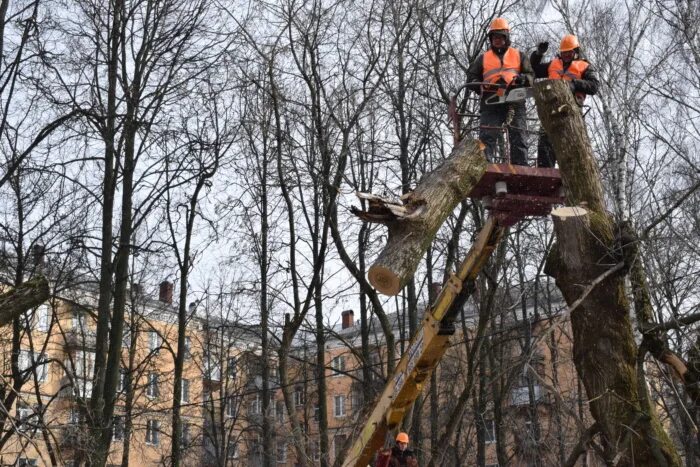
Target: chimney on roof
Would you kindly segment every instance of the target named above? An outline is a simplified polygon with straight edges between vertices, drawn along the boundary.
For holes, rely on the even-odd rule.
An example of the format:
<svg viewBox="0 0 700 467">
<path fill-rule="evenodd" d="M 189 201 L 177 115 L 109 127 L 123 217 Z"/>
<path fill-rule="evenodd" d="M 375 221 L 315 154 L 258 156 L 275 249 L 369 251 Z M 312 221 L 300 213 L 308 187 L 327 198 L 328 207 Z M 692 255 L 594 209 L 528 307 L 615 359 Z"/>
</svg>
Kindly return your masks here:
<svg viewBox="0 0 700 467">
<path fill-rule="evenodd" d="M 169 281 L 164 281 L 160 283 L 159 292 L 159 301 L 164 302 L 162 303 L 172 304 L 173 296 L 173 283 Z"/>
<path fill-rule="evenodd" d="M 341 313 L 342 319 L 342 329 L 345 329 L 353 326 L 354 324 L 354 314 L 353 310 L 346 310 Z"/>
</svg>

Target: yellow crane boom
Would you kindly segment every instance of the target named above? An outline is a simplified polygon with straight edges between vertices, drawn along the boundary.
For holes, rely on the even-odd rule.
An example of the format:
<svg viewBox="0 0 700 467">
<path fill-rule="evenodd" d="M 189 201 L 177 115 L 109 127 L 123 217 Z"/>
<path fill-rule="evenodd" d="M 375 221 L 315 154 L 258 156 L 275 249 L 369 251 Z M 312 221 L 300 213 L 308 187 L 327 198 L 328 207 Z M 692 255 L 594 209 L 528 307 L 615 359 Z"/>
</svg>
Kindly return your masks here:
<svg viewBox="0 0 700 467">
<path fill-rule="evenodd" d="M 451 275 L 443 287 L 438 297 L 426 312 L 421 326 L 412 339 L 362 430 L 345 457 L 344 467 L 366 467 L 371 460 L 375 452 L 383 446 L 387 432 L 397 427 L 404 417 L 405 413 L 421 392 L 424 381 L 429 377 L 448 348 L 450 335 L 454 333 L 454 317 L 474 289 L 474 280 L 503 236 L 506 227 L 499 224 L 496 216 L 489 216 L 478 237 L 456 273 Z"/>
</svg>

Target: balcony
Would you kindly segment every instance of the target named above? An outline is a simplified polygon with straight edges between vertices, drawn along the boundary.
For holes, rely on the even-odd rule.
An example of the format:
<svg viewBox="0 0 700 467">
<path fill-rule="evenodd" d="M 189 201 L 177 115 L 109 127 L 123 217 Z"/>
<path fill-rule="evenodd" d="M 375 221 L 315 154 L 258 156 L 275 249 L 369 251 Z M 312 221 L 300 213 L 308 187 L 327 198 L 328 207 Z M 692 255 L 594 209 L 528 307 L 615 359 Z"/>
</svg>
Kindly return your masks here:
<svg viewBox="0 0 700 467">
<path fill-rule="evenodd" d="M 77 386 L 77 390 L 71 383 L 70 379 L 64 376 L 60 381 L 61 387 L 59 394 L 59 396 L 70 399 L 76 397 L 76 395 L 84 399 L 91 397 L 92 391 L 92 380 L 88 380 L 81 378 L 75 378 L 75 383 Z"/>
<path fill-rule="evenodd" d="M 511 406 L 522 406 L 529 405 L 530 399 L 529 391 L 527 386 L 512 388 L 510 396 Z M 545 398 L 545 393 L 542 388 L 542 387 L 535 383 L 532 388 L 533 398 L 535 402 L 543 402 Z"/>
<path fill-rule="evenodd" d="M 95 349 L 96 345 L 96 336 L 95 331 L 82 329 L 71 329 L 65 333 L 65 345 L 67 349 Z"/>
</svg>

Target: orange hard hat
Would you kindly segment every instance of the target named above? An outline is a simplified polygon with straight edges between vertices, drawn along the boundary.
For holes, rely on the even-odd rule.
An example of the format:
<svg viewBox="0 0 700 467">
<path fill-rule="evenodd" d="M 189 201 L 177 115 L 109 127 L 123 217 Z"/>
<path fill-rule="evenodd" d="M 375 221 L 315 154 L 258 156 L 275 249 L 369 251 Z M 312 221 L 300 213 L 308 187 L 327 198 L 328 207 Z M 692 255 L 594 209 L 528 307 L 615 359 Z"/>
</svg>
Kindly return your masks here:
<svg viewBox="0 0 700 467">
<path fill-rule="evenodd" d="M 496 18 L 492 21 L 489 29 L 489 33 L 497 31 L 510 31 L 510 27 L 508 22 L 505 18 L 499 17 L 497 18 Z"/>
<path fill-rule="evenodd" d="M 408 434 L 404 432 L 400 432 L 396 437 L 396 442 L 404 443 L 408 444 L 409 442 L 409 438 Z"/>
<path fill-rule="evenodd" d="M 576 36 L 570 34 L 564 36 L 561 41 L 560 46 L 560 52 L 564 52 L 571 51 L 575 49 L 580 47 L 579 42 Z"/>
</svg>

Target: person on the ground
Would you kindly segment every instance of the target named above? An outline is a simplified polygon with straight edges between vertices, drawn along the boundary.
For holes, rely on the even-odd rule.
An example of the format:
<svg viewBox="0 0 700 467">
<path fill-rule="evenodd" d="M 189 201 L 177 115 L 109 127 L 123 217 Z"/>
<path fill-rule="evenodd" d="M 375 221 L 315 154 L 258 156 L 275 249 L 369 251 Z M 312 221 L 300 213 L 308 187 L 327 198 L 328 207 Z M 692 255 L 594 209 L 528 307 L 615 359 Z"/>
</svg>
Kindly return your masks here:
<svg viewBox="0 0 700 467">
<path fill-rule="evenodd" d="M 509 22 L 504 18 L 497 18 L 492 21 L 488 32 L 489 50 L 479 56 L 470 66 L 467 72 L 468 90 L 477 91 L 468 83 L 488 83 L 481 86 L 480 117 L 480 128 L 479 137 L 485 146 L 486 157 L 490 161 L 495 162 L 497 143 L 502 126 L 507 122 L 507 130 L 510 147 L 510 163 L 518 165 L 527 165 L 527 155 L 528 149 L 526 137 L 527 127 L 525 102 L 489 104 L 488 100 L 496 95 L 503 95 L 507 89 L 493 85 L 504 85 L 511 87 L 531 86 L 534 76 L 530 61 L 524 53 L 511 46 Z"/>
<path fill-rule="evenodd" d="M 582 109 L 586 95 L 594 95 L 598 92 L 599 82 L 595 68 L 582 56 L 580 44 L 576 36 L 569 34 L 562 38 L 559 49 L 559 53 L 555 58 L 548 62 L 543 61 L 544 55 L 548 49 L 549 43 L 545 41 L 538 44 L 537 49 L 531 54 L 530 59 L 536 78 L 562 79 L 568 81 L 577 102 Z M 556 160 L 556 156 L 547 136 L 542 127 L 539 132 L 538 149 L 538 167 L 554 167 Z"/>
<path fill-rule="evenodd" d="M 413 451 L 408 448 L 409 440 L 408 434 L 404 432 L 399 432 L 395 439 L 396 443 L 394 447 L 390 450 L 383 451 L 378 457 L 375 466 L 378 467 L 418 467 L 417 459 Z"/>
</svg>

